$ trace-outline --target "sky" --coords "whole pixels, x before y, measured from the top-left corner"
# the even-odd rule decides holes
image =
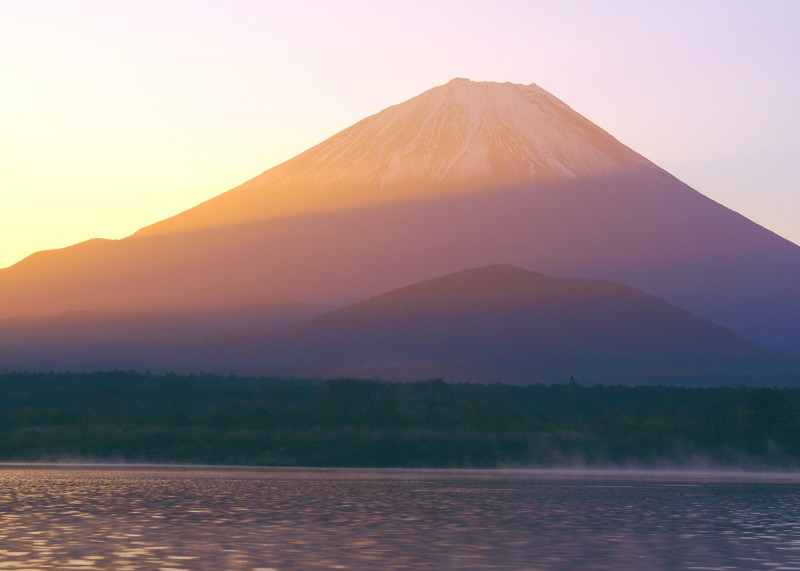
[[[800,2],[793,0],[676,0],[652,2],[637,0],[378,1],[154,0],[2,0],[0,12],[0,267],[9,266],[35,251],[62,247],[95,237],[120,238],[232,188],[365,117],[456,77],[540,85],[615,137],[704,194],[794,242],[800,243],[800,52]]]

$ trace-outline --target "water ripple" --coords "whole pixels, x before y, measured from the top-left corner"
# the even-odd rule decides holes
[[[375,569],[683,569],[706,570],[749,569],[800,569],[800,485],[787,483],[704,482],[700,483],[565,480],[508,477],[500,473],[479,478],[466,476],[432,477],[426,472],[399,477],[390,470],[375,478],[327,477],[325,471],[278,471],[11,469],[0,469],[0,569],[164,570]]]

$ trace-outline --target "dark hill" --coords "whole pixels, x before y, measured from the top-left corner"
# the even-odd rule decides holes
[[[656,382],[704,383],[777,381],[788,369],[788,361],[720,327],[639,290],[604,280],[550,277],[507,265],[494,265],[455,273],[385,293],[318,317],[269,332],[248,331],[211,337],[171,357],[170,362],[207,370],[246,371],[273,374],[378,376],[403,379],[442,377],[455,381],[548,382],[576,378],[608,382]]]

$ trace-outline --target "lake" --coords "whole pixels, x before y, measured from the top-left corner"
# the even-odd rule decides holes
[[[646,570],[673,569],[800,569],[800,475],[549,471],[375,470],[8,466],[0,467],[0,569],[214,570],[323,569],[616,569]]]

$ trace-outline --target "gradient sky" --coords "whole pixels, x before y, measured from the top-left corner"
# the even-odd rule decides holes
[[[456,77],[540,85],[622,141],[703,193],[799,244],[800,238],[800,1],[673,0],[656,3],[637,0],[377,1],[272,1],[148,0],[110,2],[103,0],[2,0],[0,16],[0,267],[12,264],[33,251],[61,247],[93,237],[119,238],[222,192],[291,157],[362,118]]]

